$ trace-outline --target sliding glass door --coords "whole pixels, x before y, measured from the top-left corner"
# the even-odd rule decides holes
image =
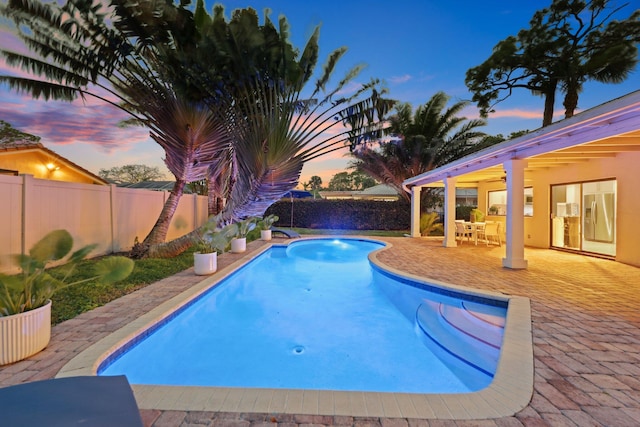
[[[562,248],[610,256],[615,256],[616,236],[615,224],[616,194],[616,180],[611,180],[557,185],[551,186],[551,247]]]

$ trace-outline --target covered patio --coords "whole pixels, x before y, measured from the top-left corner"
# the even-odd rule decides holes
[[[411,193],[412,203],[411,237],[419,237],[420,195],[423,187],[444,187],[444,247],[456,247],[455,230],[455,188],[478,188],[478,209],[490,214],[489,191],[506,191],[505,212],[488,216],[503,223],[505,247],[502,266],[513,269],[524,269],[529,265],[524,252],[525,247],[545,248],[556,247],[563,249],[565,245],[555,243],[553,232],[553,218],[560,217],[553,191],[561,186],[576,186],[573,197],[577,209],[572,218],[579,241],[572,242],[570,250],[582,253],[591,253],[640,267],[640,229],[637,225],[636,212],[640,211],[640,200],[635,193],[640,176],[640,90],[517,138],[501,143],[405,181],[404,188]],[[595,186],[605,182],[612,187],[616,203],[611,214],[611,230],[606,242],[610,248],[605,251],[598,248],[599,241],[584,234],[591,225],[591,212],[582,203],[585,192],[583,183],[591,183]],[[529,203],[532,214],[525,216],[525,202]],[[530,192],[529,200],[525,200],[525,188]]]

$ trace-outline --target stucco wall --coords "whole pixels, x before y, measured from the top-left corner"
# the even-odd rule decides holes
[[[38,150],[21,150],[19,151],[2,153],[0,156],[0,168],[17,171],[20,174],[29,174],[39,179],[83,183],[92,184],[94,180],[87,176],[75,170],[66,163],[47,155],[43,152]],[[45,166],[51,162],[57,169],[51,171]]]
[[[602,159],[593,159],[580,163],[525,174],[525,186],[533,186],[533,206],[534,212],[532,217],[525,217],[525,245],[532,247],[549,248],[551,236],[550,185],[574,183],[586,181],[617,179],[616,218],[616,260],[628,264],[640,266],[640,229],[637,225],[637,219],[640,214],[640,152],[623,152],[614,157]],[[478,208],[487,213],[487,191],[507,188],[500,181],[489,183],[480,183],[478,187]],[[505,217],[495,217],[487,216],[489,220],[505,220]]]

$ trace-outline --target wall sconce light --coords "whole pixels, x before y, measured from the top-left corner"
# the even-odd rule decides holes
[[[49,172],[53,172],[58,170],[61,168],[53,163],[47,163],[45,166]]]

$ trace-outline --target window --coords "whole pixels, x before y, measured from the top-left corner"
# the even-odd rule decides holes
[[[499,215],[503,216],[506,215],[506,206],[507,190],[500,190],[496,191],[488,191],[488,215]]]
[[[505,216],[507,207],[507,190],[488,191],[488,214],[490,215]],[[533,216],[533,187],[528,187],[524,189],[524,203],[523,212],[524,216]]]
[[[533,189],[532,187],[528,187],[524,189],[524,216],[533,216]]]

